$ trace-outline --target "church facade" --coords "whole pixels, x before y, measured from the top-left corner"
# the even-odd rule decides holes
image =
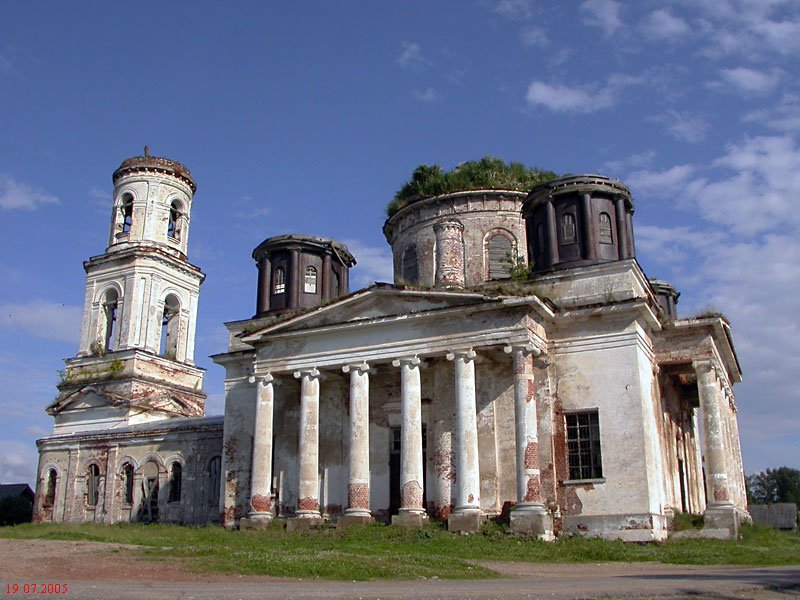
[[[495,189],[457,192],[411,202],[388,219],[383,229],[394,258],[394,281],[349,293],[348,272],[356,260],[341,242],[300,234],[268,238],[252,252],[258,271],[256,311],[251,318],[227,323],[229,348],[211,358],[225,369],[225,417],[203,417],[202,370],[194,366],[193,339],[201,272],[186,258],[194,180],[182,164],[146,155],[125,160],[113,176],[116,194],[107,252],[86,262],[87,288],[80,349],[68,363],[56,400],[47,410],[55,419],[53,435],[38,441],[40,456],[35,519],[42,521],[128,521],[221,522],[225,527],[259,528],[280,517],[294,530],[332,521],[343,527],[378,520],[416,528],[432,518],[446,519],[451,531],[477,531],[488,516],[509,519],[511,530],[545,539],[571,532],[634,541],[665,540],[675,512],[705,514],[705,528],[735,535],[741,522],[748,519],[733,385],[742,379],[728,322],[719,315],[679,320],[675,307],[679,293],[667,282],[649,280],[636,262],[630,191],[619,181],[595,175],[565,177],[536,186],[527,193]],[[530,272],[520,274],[519,264],[532,264]]]

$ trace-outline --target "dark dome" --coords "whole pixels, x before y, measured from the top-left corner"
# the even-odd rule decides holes
[[[184,181],[190,186],[192,193],[196,192],[196,184],[189,170],[182,164],[167,158],[150,156],[146,152],[146,156],[137,156],[126,159],[121,164],[113,173],[112,179],[115,183],[121,177],[128,174],[143,171],[166,173]]]

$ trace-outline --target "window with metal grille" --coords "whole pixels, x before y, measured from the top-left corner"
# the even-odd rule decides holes
[[[416,283],[418,279],[418,269],[417,250],[416,245],[412,244],[405,248],[402,258],[402,278],[405,283]]]
[[[600,243],[609,244],[613,244],[612,226],[610,216],[608,213],[602,212],[599,216],[599,221]]]
[[[273,276],[273,294],[281,294],[285,292],[285,287],[286,285],[285,278],[286,280],[284,267],[279,267],[274,270]]]
[[[569,213],[564,213],[561,218],[561,244],[568,244],[576,242],[576,235],[575,218],[573,214]]]
[[[569,472],[569,480],[599,479],[603,477],[602,470],[598,411],[594,410],[567,414],[566,419]]]
[[[317,270],[314,266],[309,266],[305,268],[304,291],[306,293],[311,293],[316,294],[317,290]]]
[[[510,268],[513,257],[513,245],[511,240],[503,234],[495,234],[489,238],[487,246],[488,256],[488,276],[489,280],[506,279],[510,278]]]

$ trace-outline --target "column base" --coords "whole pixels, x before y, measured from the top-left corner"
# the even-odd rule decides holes
[[[739,529],[743,519],[739,511],[733,506],[724,505],[708,507],[704,514],[704,520],[703,531],[708,530],[708,534],[715,534],[720,537],[727,531],[727,539],[738,539]]]
[[[345,529],[347,528],[365,526],[373,523],[374,519],[371,515],[355,514],[344,514],[337,519],[337,528]]]
[[[392,515],[391,524],[410,529],[421,528],[428,522],[428,515],[424,512],[413,512],[407,511],[405,512],[401,512],[396,515]]]
[[[287,520],[287,532],[298,531],[307,531],[313,529],[320,528],[325,522],[321,516],[299,516]]]
[[[267,513],[268,514],[254,514],[244,518],[240,519],[240,525],[239,523],[240,530],[262,530],[268,528],[272,521],[272,515]]]
[[[513,533],[534,536],[541,540],[548,541],[554,541],[552,517],[546,510],[512,510],[510,514],[510,531]]]
[[[486,515],[479,511],[453,513],[448,518],[448,531],[458,532],[473,533],[479,532],[486,521]]]

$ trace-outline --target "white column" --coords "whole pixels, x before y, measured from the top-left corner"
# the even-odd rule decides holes
[[[250,509],[248,517],[252,519],[269,521],[272,517],[271,512],[272,455],[273,431],[273,401],[274,397],[273,378],[271,374],[253,378],[257,381],[256,407],[253,437],[252,465],[251,470]]]
[[[447,360],[455,362],[455,394],[457,439],[456,440],[456,505],[453,512],[459,514],[480,512],[480,480],[477,431],[475,375],[474,361],[476,354],[472,349],[465,351],[457,351],[446,354]]]
[[[299,486],[297,516],[305,518],[320,518],[319,501],[319,381],[320,373],[316,368],[307,370],[295,372],[294,377],[301,380],[299,447]]]
[[[533,368],[533,359],[542,352],[531,344],[524,346],[508,346],[504,348],[505,352],[513,355],[514,377],[517,496],[516,511],[526,510],[544,512],[541,496],[541,482],[538,441],[538,426]]]
[[[423,503],[423,470],[421,402],[420,359],[415,356],[392,361],[393,366],[401,368],[401,456],[400,479],[400,513],[413,513],[421,515],[425,514]]]
[[[350,374],[350,446],[349,463],[348,506],[345,511],[346,515],[365,517],[371,517],[370,508],[369,419],[369,367],[365,362],[361,364],[343,367],[343,372]]]
[[[693,365],[696,372],[699,397],[703,428],[703,438],[706,478],[706,491],[707,507],[712,508],[721,505],[729,505],[731,502],[726,465],[726,452],[720,402],[721,391],[718,384],[715,369],[710,361],[696,361]]]

